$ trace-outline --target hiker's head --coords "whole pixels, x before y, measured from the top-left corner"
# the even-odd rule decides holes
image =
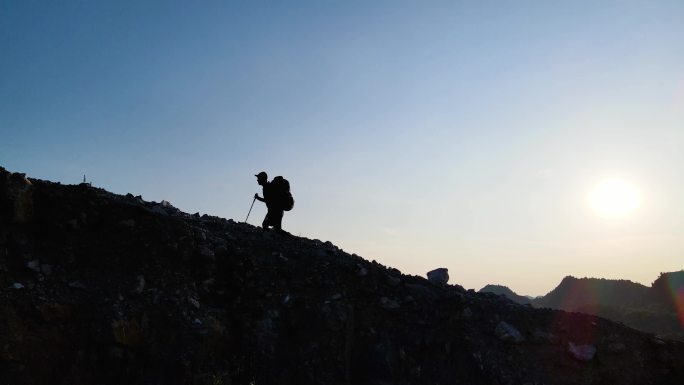
[[[267,182],[267,176],[266,172],[263,172],[263,171],[255,175],[257,178],[257,180],[258,184],[262,185]]]

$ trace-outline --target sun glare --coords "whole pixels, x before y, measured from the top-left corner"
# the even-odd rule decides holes
[[[600,182],[590,191],[588,196],[589,202],[594,211],[601,216],[607,218],[619,218],[627,216],[635,210],[640,205],[641,197],[639,192],[633,185],[621,180],[607,179]]]

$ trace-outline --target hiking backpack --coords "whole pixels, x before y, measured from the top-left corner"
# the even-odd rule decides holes
[[[272,187],[276,198],[276,200],[281,208],[286,211],[290,211],[294,205],[294,200],[292,195],[290,191],[290,186],[288,181],[281,176],[276,176],[271,182]]]

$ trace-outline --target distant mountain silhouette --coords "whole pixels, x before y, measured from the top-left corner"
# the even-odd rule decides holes
[[[519,295],[514,292],[509,288],[505,286],[499,285],[493,285],[491,284],[486,286],[479,290],[480,293],[492,293],[505,296],[511,300],[518,303],[523,304],[532,304],[532,299],[526,296]]]
[[[575,311],[579,308],[584,308],[596,306],[630,306],[639,301],[645,296],[649,288],[643,285],[626,280],[615,280],[591,278],[583,278],[579,279],[571,276],[566,276],[558,286],[546,295],[535,300],[533,304],[538,307],[547,307],[566,310],[567,311]]]
[[[650,288],[646,286],[626,280],[616,280],[592,278],[577,278],[570,276],[565,277],[558,286],[546,295],[532,299],[517,294],[507,287],[496,285],[488,285],[479,291],[502,294],[513,301],[522,304],[530,303],[536,308],[550,308],[595,315],[621,322],[629,326],[640,330],[658,334],[665,338],[684,340],[684,271],[678,272],[662,273]]]
[[[648,302],[658,306],[662,306],[675,311],[679,306],[683,306],[684,296],[684,270],[676,272],[662,273],[653,283],[651,288],[645,297],[643,302]]]

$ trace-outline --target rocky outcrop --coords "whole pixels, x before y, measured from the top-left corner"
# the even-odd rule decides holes
[[[680,384],[684,379],[684,346],[593,316],[517,305],[497,295],[464,290],[460,285],[436,284],[348,253],[329,242],[276,234],[245,224],[206,215],[184,213],[167,203],[147,202],[133,195],[120,196],[85,184],[68,186],[30,178],[30,206],[10,181],[17,176],[2,169],[0,179],[0,380],[13,384],[353,384]],[[596,347],[596,352],[588,361],[577,357],[569,350],[571,345]]]
[[[439,268],[428,272],[427,277],[428,281],[440,285],[445,285],[448,283],[449,277],[448,273],[448,269],[444,268]]]

